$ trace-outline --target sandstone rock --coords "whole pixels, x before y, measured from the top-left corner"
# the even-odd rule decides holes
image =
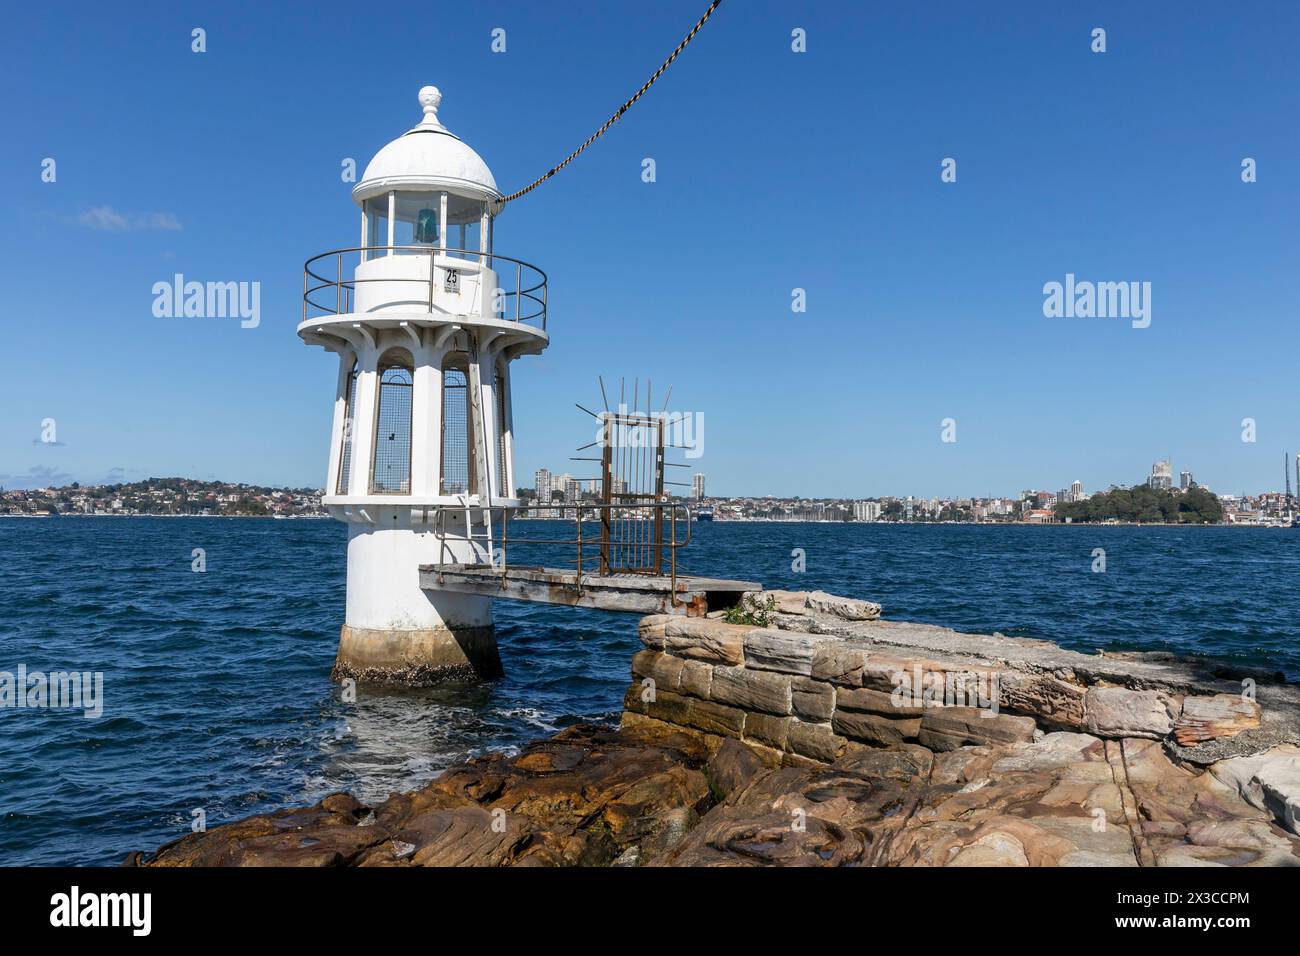
[[[787,749],[794,754],[818,761],[828,763],[834,761],[843,753],[847,742],[845,737],[836,734],[830,723],[809,723],[795,719],[787,728]]]
[[[653,615],[642,618],[638,625],[638,636],[644,645],[648,648],[662,651],[664,648],[668,623],[674,618],[670,615]]]
[[[635,843],[648,850],[667,844],[678,838],[698,820],[698,814],[710,806],[711,798],[708,780],[702,771],[675,766],[637,781],[609,801],[605,808],[603,817],[615,842],[620,845]]]
[[[1020,771],[1054,770],[1071,765],[1093,761],[1105,764],[1104,746],[1101,740],[1091,735],[1067,732],[1055,732],[1044,736],[1041,740],[1011,745],[991,766],[991,770],[997,773]]]
[[[677,692],[686,661],[678,657],[650,649],[646,649],[634,655],[632,661],[632,673],[635,678],[649,678],[654,681],[657,689]]]
[[[682,669],[679,676],[679,689],[681,693],[700,699],[709,699],[711,690],[713,667],[709,664],[700,661],[690,660],[684,660]]]
[[[1001,750],[986,746],[964,747],[954,751],[934,752],[934,761],[931,776],[931,783],[945,785],[964,785],[976,780],[987,782],[992,765],[1001,754]]]
[[[817,680],[847,686],[860,686],[867,657],[866,651],[861,648],[847,646],[837,642],[827,642],[815,646],[810,676]]]
[[[998,685],[995,670],[959,662],[872,652],[868,656],[863,670],[862,685],[866,688],[890,695],[898,694],[924,706],[991,706],[995,701]]]
[[[1232,758],[1217,762],[1209,768],[1213,776],[1229,786],[1251,805],[1272,815],[1278,824],[1295,834],[1300,834],[1300,746],[1282,745],[1260,754]]]
[[[841,710],[837,707],[832,719],[832,728],[843,736],[888,747],[900,745],[909,740],[915,741],[922,726],[922,718],[890,718],[875,714]]]
[[[690,705],[685,716],[681,721],[689,726],[708,732],[733,737],[740,737],[744,730],[746,715],[744,710],[711,701],[690,700]]]
[[[617,868],[629,868],[641,865],[642,856],[641,849],[635,845],[624,850],[610,865]]]
[[[1174,723],[1174,734],[1178,743],[1184,746],[1193,746],[1220,737],[1232,737],[1246,730],[1259,728],[1261,721],[1260,707],[1256,701],[1232,694],[1219,694],[1206,697],[1188,697],[1184,699],[1181,713]]]
[[[794,677],[791,682],[791,709],[794,714],[806,720],[816,723],[829,721],[833,714],[835,703],[835,687],[828,683],[806,677]]]
[[[748,807],[724,807],[712,810],[703,822],[662,856],[651,861],[652,865],[675,866],[839,866],[858,861],[864,850],[861,838],[854,832],[816,817],[804,818],[793,812],[770,811],[758,814]]]
[[[744,658],[746,668],[775,671],[793,675],[811,675],[814,650],[821,644],[829,642],[838,643],[840,639],[799,632],[770,629],[750,631],[744,638]]]
[[[686,724],[691,699],[667,690],[653,689],[645,687],[638,682],[630,686],[624,698],[624,707],[628,711],[650,717],[673,724]]]
[[[526,819],[518,815],[496,814],[482,807],[470,806],[429,812],[412,819],[394,834],[393,840],[416,847],[410,858],[412,866],[501,866],[513,861],[532,835],[532,828]]]
[[[1258,809],[1243,799],[1236,788],[1225,785],[1214,772],[1196,773],[1172,763],[1159,740],[1124,740],[1118,745],[1122,751],[1125,774],[1143,820],[1162,825],[1163,832],[1149,835],[1149,844],[1158,865],[1275,865],[1283,861],[1292,866],[1300,862],[1300,841],[1274,825],[1272,812]],[[1184,827],[1185,837],[1177,836],[1177,825]]]
[[[924,714],[925,708],[919,704],[906,703],[899,705],[894,704],[892,694],[866,687],[862,688],[842,688],[836,694],[836,707],[843,709],[877,714],[893,717],[918,717]]]
[[[701,764],[717,751],[727,738],[704,733],[696,729],[666,722],[625,710],[622,715],[618,732],[619,739],[631,746],[644,745],[681,753],[688,766]]]
[[[663,650],[680,657],[694,659],[716,664],[740,665],[743,661],[743,642],[745,634],[755,629],[713,620],[698,618],[673,617],[666,626]]]
[[[1160,739],[1167,735],[1173,727],[1164,696],[1155,691],[1137,691],[1119,687],[1091,687],[1085,694],[1084,730],[1099,737],[1118,738],[1141,738]]]
[[[760,711],[780,716],[789,715],[791,707],[791,678],[787,675],[738,667],[715,666],[710,693],[711,699],[749,711]]]
[[[826,614],[848,621],[865,621],[874,620],[880,616],[881,605],[871,602],[840,597],[821,591],[813,591],[806,596],[805,605],[808,610],[815,613]]]
[[[997,866],[1282,865],[1300,864],[1300,840],[1273,823],[1294,818],[1294,779],[1300,747],[1279,747],[1257,757],[1220,761],[1210,773],[1172,763],[1161,740],[1101,740],[1086,734],[1064,732],[937,753],[905,741],[889,751],[849,741],[828,724],[743,712],[721,704],[667,694],[681,702],[689,716],[754,733],[749,721],[785,727],[787,752],[657,720],[628,709],[621,730],[578,725],[511,756],[496,754],[451,768],[426,787],[391,797],[373,809],[342,793],[311,807],[256,817],[173,841],[150,859],[132,853],[130,862],[147,865],[572,866],[644,863],[679,865],[876,865]],[[955,737],[981,731],[996,719],[939,707],[918,720],[923,734],[932,715],[950,719],[933,732]],[[844,716],[889,722],[883,715],[841,710]]]
[[[741,598],[753,606],[762,607],[766,606],[768,599],[773,599],[776,613],[798,616],[802,616],[808,614],[806,604],[807,592],[779,590],[765,590],[760,592],[747,592]]]
[[[762,744],[777,750],[786,751],[788,728],[795,718],[770,715],[756,712],[749,712],[746,716],[744,730],[744,739]]]
[[[1032,718],[998,714],[977,708],[963,707],[941,707],[927,710],[920,722],[918,742],[934,751],[945,751],[968,745],[1001,744],[1031,741],[1036,727]]]
[[[729,737],[708,761],[705,772],[715,797],[723,799],[749,782],[757,774],[767,769],[763,761],[753,748]]]
[[[861,776],[889,780],[902,784],[924,783],[928,781],[934,761],[934,753],[918,745],[904,744],[894,750],[887,750],[851,743],[843,755],[834,761],[833,766],[835,770],[850,772]]]
[[[1083,728],[1085,688],[1044,674],[1027,674],[1007,669],[998,672],[999,709],[1029,715],[1048,725],[1070,729]]]

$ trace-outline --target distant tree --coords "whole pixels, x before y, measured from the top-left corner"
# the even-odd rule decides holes
[[[1054,512],[1058,519],[1081,523],[1113,520],[1142,523],[1216,523],[1222,520],[1223,508],[1217,497],[1203,488],[1196,487],[1183,492],[1152,489],[1143,484],[1129,488],[1117,488],[1108,492],[1096,494],[1086,501],[1076,502],[1063,502],[1056,505]]]

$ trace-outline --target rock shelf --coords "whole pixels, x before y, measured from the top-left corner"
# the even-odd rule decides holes
[[[1300,693],[1277,675],[1166,654],[1081,654],[1047,642],[880,620],[879,605],[817,592],[761,592],[752,606],[769,608],[762,625],[728,623],[720,618],[645,617],[619,729],[581,724],[512,756],[493,755],[451,768],[434,782],[371,807],[338,793],[312,807],[255,817],[168,843],[152,856],[134,852],[127,863],[145,865],[717,865],[1050,866],[1300,865]]]

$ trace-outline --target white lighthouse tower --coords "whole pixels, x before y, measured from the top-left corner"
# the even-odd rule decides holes
[[[489,597],[420,589],[420,565],[491,563],[493,512],[520,506],[515,496],[510,361],[522,355],[540,353],[546,346],[546,276],[537,268],[494,251],[494,222],[503,200],[487,164],[439,120],[440,91],[426,86],[418,92],[424,120],[377,152],[351,194],[360,209],[361,245],[320,254],[306,263],[301,339],[338,354],[340,359],[324,506],[349,527],[346,614],[334,671],[335,679],[416,684],[496,676],[500,671]]]

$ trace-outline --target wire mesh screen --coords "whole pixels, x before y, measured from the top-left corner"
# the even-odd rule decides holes
[[[502,371],[499,366],[496,371],[496,377],[494,391],[496,403],[496,443],[498,496],[512,497],[513,493],[507,472],[506,435],[506,398],[505,394],[506,384]]]
[[[469,425],[468,401],[469,393],[467,376],[464,370],[456,368],[445,368],[443,372],[442,413],[442,447],[440,493],[446,495],[468,493],[470,484]]]
[[[603,512],[601,519],[601,564],[603,573],[661,573],[663,553],[663,518],[661,510],[651,506],[664,501],[664,443],[662,422],[636,412],[629,415],[605,413],[602,443],[602,494],[605,502],[629,507]]]
[[[383,370],[380,378],[372,494],[410,494],[410,481],[413,383],[411,370],[403,367],[390,367]]]
[[[354,362],[347,384],[347,390],[340,465],[337,483],[337,495],[347,495],[349,487],[352,452],[353,418],[355,411],[357,386],[359,375],[359,365]]]

